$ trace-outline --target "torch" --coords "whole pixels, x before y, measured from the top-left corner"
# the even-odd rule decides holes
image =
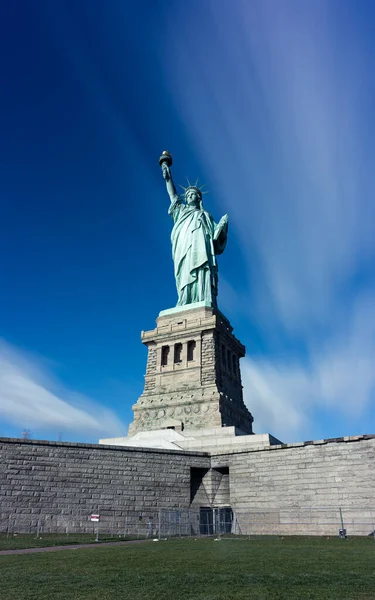
[[[172,165],[172,155],[166,150],[162,152],[162,154],[159,159],[159,163],[161,167],[162,167],[164,163],[169,167]]]

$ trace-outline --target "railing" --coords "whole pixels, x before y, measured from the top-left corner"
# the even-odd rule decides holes
[[[339,530],[345,530],[348,536],[375,536],[375,508],[351,507],[324,508],[320,507],[265,509],[248,511],[233,511],[230,507],[210,508],[189,508],[137,510],[117,510],[102,509],[96,506],[92,510],[78,511],[51,511],[25,512],[21,513],[8,510],[0,512],[0,533],[10,536],[22,533],[28,533],[38,537],[44,534],[92,534],[111,538],[136,539],[156,538],[213,536],[222,537],[248,537],[262,535],[325,535],[334,536],[339,535]],[[99,522],[91,522],[91,514],[99,514]]]

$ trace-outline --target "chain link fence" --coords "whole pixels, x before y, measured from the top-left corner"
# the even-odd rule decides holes
[[[313,535],[320,536],[324,535],[335,536],[341,531],[341,537],[350,536],[375,536],[375,526],[374,521],[375,509],[354,507],[325,508],[319,507],[291,508],[245,511],[237,511],[234,516],[232,528],[232,534],[245,536],[258,535],[279,535],[283,536],[294,535]]]
[[[92,511],[69,512],[65,514],[61,512],[25,514],[9,511],[0,513],[0,533],[10,536],[17,534],[31,534],[37,537],[47,534],[94,534],[96,538],[104,538],[141,539],[154,538],[185,537],[199,534],[199,510],[185,509],[167,509],[119,511],[95,507]],[[91,515],[99,515],[99,520],[91,521]]]
[[[224,537],[248,537],[260,535],[339,535],[340,530],[349,536],[375,536],[375,509],[354,507],[323,508],[319,507],[267,509],[235,512],[229,507],[208,507],[169,509],[163,508],[151,510],[112,510],[95,507],[91,510],[42,512],[33,509],[26,513],[17,513],[10,510],[0,512],[0,533],[9,536],[19,534],[31,534],[38,537],[44,534],[93,534],[98,538],[145,539],[149,538],[163,539],[173,537],[209,536]],[[99,515],[99,522],[91,522],[91,515]]]

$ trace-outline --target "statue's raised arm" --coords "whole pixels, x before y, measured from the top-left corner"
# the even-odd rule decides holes
[[[169,213],[173,219],[174,223],[171,235],[173,261],[178,297],[177,306],[183,306],[202,302],[207,306],[217,307],[218,271],[216,256],[224,251],[227,239],[228,218],[225,214],[217,225],[210,214],[204,210],[202,203],[202,192],[197,183],[187,187],[183,198],[178,195],[171,175],[172,156],[165,150],[159,160],[163,175],[171,202]]]
[[[172,204],[177,200],[178,200],[178,196],[172,177],[170,168],[172,164],[172,156],[168,151],[164,151],[159,159],[159,163],[162,169],[162,173],[164,178],[166,182],[167,191],[170,198]]]

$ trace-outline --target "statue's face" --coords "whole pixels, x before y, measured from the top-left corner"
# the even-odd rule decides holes
[[[188,205],[198,207],[200,206],[200,199],[201,201],[199,194],[193,189],[188,191],[186,195],[186,200],[188,204]]]

